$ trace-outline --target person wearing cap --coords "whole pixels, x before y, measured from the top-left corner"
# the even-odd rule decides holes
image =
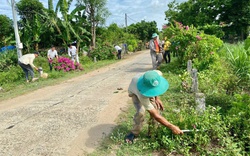
[[[136,114],[134,116],[134,124],[132,130],[125,137],[125,142],[130,143],[132,143],[135,137],[138,136],[142,128],[146,109],[150,114],[150,116],[161,124],[171,129],[174,134],[183,134],[183,132],[176,126],[172,124],[168,121],[162,116],[160,114],[158,110],[158,109],[163,110],[163,106],[162,102],[159,97],[159,95],[161,95],[166,92],[169,87],[169,83],[166,79],[162,77],[162,73],[158,70],[150,70],[152,71],[147,71],[146,73],[135,76],[132,80],[130,84],[128,89],[129,95],[129,97],[131,97],[136,110]]]
[[[55,45],[54,47],[52,44],[51,49],[49,49],[47,53],[47,57],[49,62],[50,71],[52,71],[53,65],[53,59],[56,58],[58,59],[58,54],[56,50],[55,49]]]
[[[153,69],[157,69],[160,65],[162,61],[163,57],[162,59],[161,47],[161,43],[160,41],[157,33],[155,33],[152,35],[152,39],[151,39],[149,44],[151,59],[152,59],[152,63]]]
[[[69,44],[68,47],[68,54],[70,58],[71,56],[72,61],[76,62],[75,61],[75,59],[77,63],[79,63],[79,59],[77,50],[76,46],[75,46],[71,44]]]
[[[22,68],[25,74],[26,82],[29,82],[29,74],[30,72],[31,80],[31,81],[35,81],[39,78],[34,78],[34,74],[33,67],[37,72],[38,70],[38,69],[33,63],[34,59],[38,57],[39,56],[39,52],[35,52],[32,54],[26,54],[19,58],[18,61],[19,66]]]

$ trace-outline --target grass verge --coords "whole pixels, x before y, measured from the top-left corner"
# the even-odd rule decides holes
[[[148,127],[147,122],[149,118],[149,113],[145,113],[147,114],[144,126],[139,136],[132,145],[124,143],[124,137],[132,127],[135,110],[132,104],[129,104],[127,110],[122,113],[117,120],[117,126],[110,135],[109,137],[105,138],[100,147],[88,156],[139,156],[146,155],[144,156],[185,155],[220,155],[224,156],[231,155],[249,155],[249,124],[245,123],[249,121],[249,95],[239,95],[233,96],[226,94],[223,89],[221,93],[207,94],[205,94],[210,92],[203,92],[206,96],[206,110],[202,113],[197,111],[194,96],[195,95],[184,87],[182,81],[184,70],[179,67],[177,61],[173,61],[172,63],[162,65],[160,70],[164,73],[164,77],[170,82],[170,88],[165,94],[161,96],[165,109],[161,114],[169,121],[178,126],[183,130],[187,129],[193,131],[180,136],[173,135],[169,129],[161,125],[155,129],[153,129],[153,134],[150,139],[147,137]],[[208,82],[204,79],[200,78],[199,81],[209,87]],[[214,99],[214,95],[219,96],[218,102]],[[235,114],[241,114],[241,117],[235,116]],[[216,82],[214,86],[218,88],[218,84]],[[236,124],[240,126],[235,127]],[[223,95],[223,98],[219,95]],[[240,131],[238,127],[241,127]]]
[[[110,136],[104,139],[100,147],[94,152],[88,155],[91,156],[104,156],[108,155],[113,156],[111,155],[118,156],[142,156],[140,155],[151,156],[158,155],[165,152],[161,149],[159,150],[155,150],[148,148],[151,146],[157,146],[147,137],[147,133],[148,127],[147,122],[149,119],[149,113],[146,113],[146,118],[143,129],[140,134],[140,135],[133,145],[125,144],[124,139],[125,136],[129,131],[132,127],[133,122],[133,118],[135,111],[135,109],[132,104],[131,100],[127,108],[117,119],[117,126],[110,135]],[[181,91],[181,86],[180,88],[181,80],[179,76],[183,71],[175,67],[177,66],[176,61],[170,64],[163,64],[160,70],[164,73],[164,77],[169,81],[170,85],[169,89],[161,98],[164,104],[165,108],[165,112],[169,113],[173,110],[177,110],[181,106],[192,104],[194,100],[190,94]]]
[[[2,86],[4,89],[4,91],[0,92],[0,101],[15,97],[33,91],[47,86],[54,85],[58,84],[64,81],[72,78],[78,76],[85,74],[89,72],[100,68],[114,63],[118,61],[115,60],[103,60],[105,61],[100,61],[95,63],[93,62],[88,61],[86,64],[82,64],[84,68],[84,70],[83,71],[73,72],[58,72],[56,71],[48,72],[49,74],[49,78],[47,79],[39,79],[39,81],[32,83],[26,83],[24,79],[21,80],[16,82],[6,84]]]

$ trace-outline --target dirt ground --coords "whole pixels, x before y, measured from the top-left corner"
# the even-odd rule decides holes
[[[61,156],[65,155],[70,156],[85,155],[94,151],[102,139],[109,134],[116,125],[115,120],[120,113],[122,109],[127,107],[129,98],[127,95],[127,89],[132,77],[137,74],[145,71],[151,69],[151,59],[148,51],[142,51],[135,55],[114,64],[69,80],[54,86],[49,86],[21,96],[8,100],[0,102],[0,156],[44,156],[46,155]],[[117,90],[117,88],[123,88],[123,90]]]

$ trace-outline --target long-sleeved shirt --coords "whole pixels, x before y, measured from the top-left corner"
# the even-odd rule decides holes
[[[34,66],[33,62],[35,58],[35,54],[27,54],[23,55],[23,56],[19,58],[19,62],[20,62],[26,65],[30,64],[33,68],[35,68],[35,64]]]
[[[68,54],[71,58],[72,54],[73,56],[77,54],[77,50],[75,46],[71,46],[71,48],[68,48]]]
[[[155,43],[154,39],[151,39],[149,45],[151,52],[156,52],[159,47],[159,51],[161,49],[160,46],[161,48],[161,43],[159,39],[157,37],[157,40],[156,40],[158,44],[158,48],[156,47],[157,45]]]

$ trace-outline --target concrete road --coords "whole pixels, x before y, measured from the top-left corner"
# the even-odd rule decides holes
[[[149,51],[142,51],[117,63],[69,80],[57,85],[43,88],[28,94],[17,97],[16,98],[0,102],[0,156],[44,156],[50,155],[57,156],[70,155],[74,156],[79,155],[84,155],[93,151],[98,145],[102,138],[109,134],[115,125],[114,119],[119,115],[122,108],[127,107],[129,98],[127,95],[127,88],[133,76],[144,71],[151,69],[151,61]],[[116,88],[124,88],[120,92]]]

